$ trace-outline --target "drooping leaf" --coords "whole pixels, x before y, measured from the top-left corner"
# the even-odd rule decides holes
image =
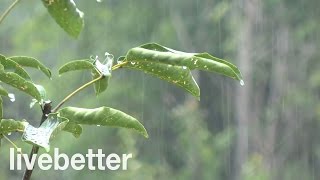
[[[24,120],[23,121],[19,121],[11,119],[1,119],[0,122],[0,134],[7,134],[13,132],[24,132],[24,131],[26,127],[29,123]]]
[[[36,128],[31,125],[26,126],[25,130],[22,136],[22,140],[28,143],[42,147],[48,152],[50,151],[50,140],[51,140],[60,132],[61,132],[68,122],[68,120],[64,118],[57,116],[57,114],[49,114],[48,119],[44,121],[40,127]]]
[[[98,95],[106,90],[108,86],[110,78],[110,76],[103,76],[101,79],[94,83],[94,86],[95,94]],[[99,78],[101,76],[99,72],[96,71],[98,70],[92,70],[92,78],[95,79]]]
[[[136,119],[131,116],[124,113],[118,110],[107,107],[102,107],[93,109],[89,109],[72,107],[67,107],[58,111],[59,115],[62,117],[64,117],[70,121],[68,122],[73,122],[77,124],[89,125],[106,126],[122,127],[125,128],[132,129],[138,132],[146,137],[148,137],[147,131],[145,129],[141,123]]]
[[[48,10],[51,16],[55,19],[56,23],[60,25],[61,28],[65,30],[68,34],[75,38],[78,37],[83,28],[84,24],[83,15],[84,15],[76,6],[75,2],[72,0],[42,0],[42,1],[44,5]]]
[[[21,66],[29,67],[38,69],[44,73],[47,77],[51,78],[51,72],[49,68],[48,68],[44,65],[38,60],[32,57],[20,56],[15,56],[7,58],[15,62]]]
[[[14,102],[15,100],[15,95],[11,93],[8,93],[0,84],[0,96],[4,96],[10,98],[10,101]]]
[[[129,50],[126,56],[126,60],[130,62],[149,62],[186,67],[192,70],[195,69],[203,70],[218,73],[240,81],[243,80],[239,70],[235,66],[228,62],[221,59],[216,58],[206,53],[187,53],[171,49],[154,43],[150,43]]]
[[[0,84],[0,96],[8,96],[9,92],[8,94],[7,90],[5,90]]]
[[[73,136],[77,138],[80,137],[81,133],[82,133],[82,129],[81,125],[77,124],[73,122],[68,122],[64,128],[63,127],[63,131],[69,132],[73,134]]]
[[[43,102],[46,98],[46,91],[44,87],[40,85],[34,84],[38,91],[40,95],[42,101],[43,99]]]
[[[92,62],[91,63],[89,59],[86,59],[82,60],[74,60],[69,62],[65,64],[61,67],[60,67],[59,71],[59,75],[60,75],[67,72],[79,70],[93,70],[94,68],[94,66]]]
[[[17,63],[16,62],[1,55],[0,56],[0,63],[3,65],[4,69],[4,70],[11,71],[17,74],[23,78],[27,79],[31,79],[28,73]]]
[[[199,98],[200,96],[200,91],[199,87],[193,77],[189,68],[184,68],[180,66],[175,66],[158,63],[148,62],[132,62],[130,63],[126,63],[123,67],[135,69],[140,70],[146,73],[167,81],[181,87],[186,90],[194,96]]]
[[[92,61],[94,61],[93,63],[95,68],[96,69],[92,70],[92,75],[93,79],[96,79],[100,77],[102,78],[98,80],[98,81],[94,83],[94,87],[96,95],[98,95],[106,90],[108,86],[110,78],[111,78],[111,74],[113,62],[113,55],[112,55],[107,52],[105,54],[106,58],[104,62],[104,64],[102,64],[98,58],[98,56]]]
[[[41,96],[38,90],[34,84],[24,79],[15,73],[11,72],[6,72],[2,71],[1,73],[0,71],[0,81],[1,81],[7,84],[24,92],[28,94],[33,97],[39,101],[41,101]]]

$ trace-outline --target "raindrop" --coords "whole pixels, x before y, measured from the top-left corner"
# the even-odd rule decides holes
[[[135,65],[135,62],[131,62],[132,65]]]
[[[101,0],[95,0],[99,3],[101,3],[103,1]]]
[[[186,66],[182,66],[182,67],[184,70],[188,68]]]
[[[243,80],[240,80],[240,85],[242,86],[246,85],[245,84]]]
[[[11,134],[11,132],[6,135],[9,135],[10,137]]]
[[[15,95],[11,93],[9,93],[8,96],[9,97],[11,102],[14,102],[15,100]]]
[[[102,125],[97,125],[97,127],[100,127]]]

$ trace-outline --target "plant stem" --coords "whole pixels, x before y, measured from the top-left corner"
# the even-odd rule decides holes
[[[98,78],[94,79],[91,81],[83,85],[71,93],[62,100],[52,111],[52,112],[56,112],[63,104],[76,94],[87,87],[101,79],[105,77],[102,75],[101,74]],[[112,70],[116,70],[116,69],[120,68],[128,62],[123,62],[118,64],[117,64],[112,67]]]
[[[128,61],[127,61],[120,63],[113,66],[112,69],[113,70],[115,70],[122,67],[124,65],[128,63]]]
[[[72,97],[79,92],[92,84],[93,84],[103,78],[105,77],[102,75],[101,74],[98,78],[91,80],[93,81],[88,82],[77,89],[64,98],[52,111],[51,108],[51,101],[50,103],[46,103],[44,104],[43,113],[41,120],[40,125],[47,119],[47,115],[52,112],[56,112],[60,107]],[[23,178],[23,180],[30,180],[34,167],[31,170],[27,169],[25,171]],[[39,149],[39,146],[34,145],[32,148],[32,149],[29,156],[29,160],[30,162],[33,155],[38,153]],[[126,64],[128,62],[125,62],[114,65],[111,70],[115,70]]]
[[[7,136],[3,134],[3,136],[8,142],[12,144],[12,145],[17,151],[18,152],[22,155],[22,151],[18,151],[19,148],[18,147],[15,143],[10,140]]]
[[[52,111],[52,112],[56,112],[63,104],[76,94],[87,87],[96,82],[104,77],[103,75],[99,76],[98,78],[94,79],[91,81],[83,85],[71,93],[62,100]]]
[[[5,11],[1,16],[0,19],[0,25],[2,22],[5,18],[15,6],[20,0],[15,0]]]
[[[51,100],[50,102],[46,102],[44,103],[42,111],[42,115],[40,125],[47,119],[49,113],[50,115],[51,111],[51,107],[52,108],[51,104]],[[26,169],[23,176],[23,180],[30,180],[34,167],[33,165],[32,169],[27,169],[26,167]],[[29,162],[31,162],[31,160],[34,154],[37,154],[39,150],[39,146],[33,145],[32,149],[29,156]]]

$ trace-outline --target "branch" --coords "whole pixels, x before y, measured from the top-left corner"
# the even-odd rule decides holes
[[[104,76],[102,75],[98,77],[99,78],[94,79],[91,81],[83,85],[71,93],[62,100],[52,111],[52,112],[56,112],[63,104],[76,94],[87,87],[103,78]]]
[[[98,78],[94,79],[91,81],[83,85],[71,93],[62,100],[52,111],[52,112],[56,112],[63,104],[76,94],[87,87],[105,77],[102,75],[101,74]],[[126,62],[124,62],[117,64],[112,67],[112,70],[115,70],[122,67],[123,65],[127,64],[127,60]]]
[[[15,6],[20,0],[15,0],[5,11],[1,16],[0,19],[0,25],[2,22],[5,18]]]
[[[52,101],[47,101],[49,102],[45,102],[45,105],[44,103],[42,111],[43,113],[41,118],[40,127],[41,125],[47,118],[49,113],[50,115],[51,111],[51,107],[52,109],[51,102]],[[23,180],[30,180],[31,176],[33,172],[34,167],[31,168],[33,169],[27,169],[26,167],[26,169],[23,176]],[[31,160],[34,154],[37,154],[39,150],[39,146],[35,145],[33,145],[32,149],[29,156],[29,162],[31,162]]]

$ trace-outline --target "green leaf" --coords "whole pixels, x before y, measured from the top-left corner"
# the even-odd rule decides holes
[[[4,119],[0,120],[0,134],[7,134],[13,132],[24,132],[24,131],[26,127],[27,125],[28,127],[28,122],[24,121],[26,120],[20,121],[19,121],[11,119]]]
[[[63,131],[69,132],[73,134],[73,136],[77,138],[80,137],[81,133],[82,133],[82,129],[81,125],[77,124],[73,122],[68,122],[64,128],[63,127]]]
[[[113,60],[113,55],[112,55],[107,52],[105,54],[106,58],[104,64],[102,64],[98,58],[98,56],[94,59],[94,63],[95,68],[92,72],[93,79],[100,78],[98,77],[102,76],[102,78],[96,82],[94,83],[94,87],[96,95],[98,95],[106,90],[108,86],[111,75]]]
[[[192,70],[195,69],[203,70],[218,73],[240,81],[243,79],[240,72],[235,66],[230,63],[226,61],[212,56],[206,53],[187,53],[171,49],[154,43],[150,43],[129,50],[126,56],[126,60],[130,62],[150,62],[171,65],[185,67],[187,67]]]
[[[26,126],[25,130],[22,136],[22,140],[28,143],[42,147],[48,152],[50,151],[50,140],[51,140],[60,132],[61,132],[68,122],[68,120],[64,118],[57,116],[57,114],[49,114],[48,119],[42,123],[42,125],[38,128],[36,128],[31,125]]]
[[[78,37],[83,28],[84,24],[83,15],[84,15],[76,6],[76,5],[73,0],[42,0],[42,1],[44,5],[48,10],[51,16],[55,19],[56,23],[70,35],[75,38]]]
[[[27,79],[31,79],[28,73],[17,63],[16,62],[1,55],[0,56],[0,63],[3,65],[4,69],[4,70],[8,70],[14,72],[23,78]]]
[[[29,67],[38,69],[44,73],[47,77],[51,78],[51,72],[49,68],[48,68],[44,65],[38,60],[34,58],[30,57],[22,56],[14,56],[9,58],[7,58],[15,62],[21,66]]]
[[[110,78],[110,76],[103,76],[101,79],[94,83],[94,86],[95,94],[98,95],[106,90],[108,86]],[[101,76],[100,73],[96,70],[92,70],[92,78],[95,79],[100,77]]]
[[[59,75],[60,75],[67,72],[71,71],[82,70],[93,70],[95,68],[92,62],[89,61],[89,59],[86,59],[82,60],[74,60],[65,64],[61,67],[60,67],[59,71]]]
[[[41,101],[41,96],[36,86],[32,83],[31,82],[24,79],[15,73],[11,72],[2,72],[4,71],[0,72],[0,81],[1,81],[7,84],[24,92],[28,94],[33,97],[39,101]]]
[[[62,117],[64,117],[70,121],[68,122],[73,122],[77,124],[89,125],[122,127],[135,130],[146,137],[148,137],[147,131],[145,129],[141,123],[136,119],[131,116],[124,113],[118,110],[107,107],[102,107],[94,109],[90,109],[71,107],[67,107],[58,111],[59,115]]]
[[[167,81],[181,87],[186,90],[194,96],[199,98],[200,96],[200,91],[199,87],[193,77],[189,68],[184,68],[179,66],[175,66],[157,63],[149,62],[133,62],[123,65],[123,67],[140,70],[146,73]]]
[[[8,90],[6,90],[0,85],[0,96],[7,96],[7,98],[9,93],[6,91]]]
[[[47,96],[46,95],[46,91],[44,87],[40,85],[34,84],[37,89],[38,93],[39,92],[41,99],[41,100],[45,100]]]

